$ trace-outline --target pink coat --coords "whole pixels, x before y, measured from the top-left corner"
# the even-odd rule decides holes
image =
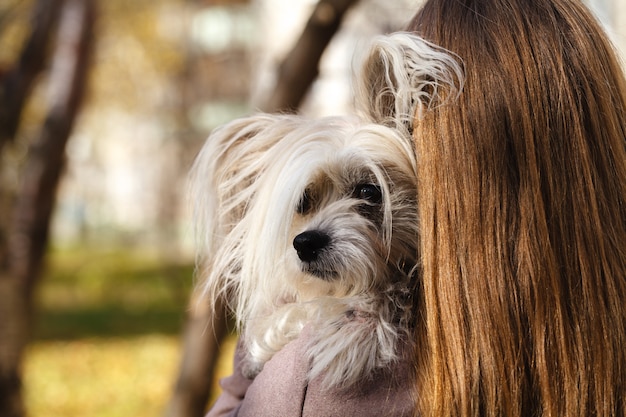
[[[223,392],[206,417],[324,417],[337,416],[380,417],[413,416],[414,402],[412,396],[415,387],[411,382],[412,366],[408,360],[402,360],[370,380],[364,381],[362,385],[347,392],[324,391],[319,376],[307,384],[306,379],[308,364],[305,359],[306,334],[287,345],[265,364],[263,371],[253,380],[245,378],[241,373],[240,362],[244,352],[238,347],[234,360],[234,371],[232,375],[220,381]]]

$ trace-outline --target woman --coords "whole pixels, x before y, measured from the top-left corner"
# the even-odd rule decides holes
[[[615,53],[590,12],[577,0],[431,0],[416,14],[408,29],[461,57],[465,72],[463,91],[456,100],[422,113],[412,126],[419,163],[418,171],[424,301],[424,327],[419,337],[417,395],[420,415],[429,416],[626,416],[626,83]]]
[[[268,412],[257,408],[257,415],[360,415],[384,401],[384,407],[415,400],[413,413],[423,416],[626,416],[626,81],[610,44],[589,11],[578,0],[428,0],[407,29],[452,53],[463,67],[464,79],[449,87],[435,79],[415,87],[409,58],[385,47],[371,55],[359,82],[367,113],[378,122],[394,125],[412,135],[418,156],[418,188],[422,292],[415,294],[417,321],[415,359],[402,367],[410,373],[395,391],[387,388],[382,395],[326,393],[320,396],[320,387],[302,382],[307,367],[298,360],[301,340],[276,355],[254,381],[244,380],[237,372],[223,383],[225,392],[210,415],[235,415],[240,408],[251,410],[285,395],[296,397],[297,406]],[[351,403],[355,407],[333,414],[331,406],[315,414],[315,404]],[[405,405],[378,415],[407,415]]]

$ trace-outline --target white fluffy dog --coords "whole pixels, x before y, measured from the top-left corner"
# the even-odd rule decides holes
[[[275,353],[309,326],[311,336],[307,351],[310,366],[309,379],[322,374],[327,388],[347,388],[398,359],[400,345],[408,343],[415,305],[413,298],[418,285],[418,235],[416,158],[409,133],[411,116],[418,106],[431,106],[440,83],[455,84],[449,68],[452,57],[410,34],[380,38],[367,58],[359,96],[368,116],[309,119],[300,116],[259,114],[234,121],[213,131],[197,159],[192,172],[192,194],[195,204],[195,219],[201,240],[202,288],[209,300],[225,299],[235,314],[247,355],[243,373],[252,378]]]

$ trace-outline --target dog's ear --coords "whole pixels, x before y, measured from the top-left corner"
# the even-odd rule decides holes
[[[234,120],[215,129],[207,139],[196,159],[190,173],[188,193],[193,217],[192,221],[195,235],[198,288],[198,305],[208,302],[211,309],[217,308],[219,299],[231,304],[239,296],[238,277],[241,267],[244,236],[250,228],[249,222],[255,219],[249,215],[250,204],[258,193],[258,179],[273,162],[268,150],[275,147],[287,130],[291,128],[285,116],[264,114],[258,114]],[[283,131],[276,132],[286,125]]]
[[[254,193],[253,183],[267,162],[263,155],[281,138],[263,133],[272,128],[280,116],[265,114],[259,114],[237,119],[215,129],[207,139],[196,159],[190,173],[189,192],[193,213],[193,219],[199,246],[204,250],[210,251],[219,244],[220,236],[225,236],[244,215],[247,203]]]
[[[411,33],[400,32],[394,34],[376,37],[373,42],[355,79],[355,96],[357,109],[373,122],[412,132],[414,117],[420,117],[422,112],[441,104],[450,97],[455,98],[462,89],[463,75],[460,59],[453,54]]]

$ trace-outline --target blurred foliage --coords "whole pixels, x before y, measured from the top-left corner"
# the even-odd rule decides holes
[[[24,374],[25,398],[29,414],[35,416],[61,417],[84,416],[98,417],[141,416],[155,416],[161,413],[176,373],[179,347],[177,338],[172,336],[153,335],[129,339],[91,339],[66,342],[34,343],[29,349]]]
[[[162,94],[162,89],[183,69],[185,54],[185,2],[181,0],[108,0],[99,2],[100,13],[98,27],[98,41],[92,77],[91,105],[98,106],[112,107],[122,111],[145,111],[144,106],[163,102],[157,95]]]
[[[98,2],[97,39],[89,90],[87,108],[108,109],[123,112],[142,112],[155,111],[148,107],[162,105],[164,90],[183,69],[186,53],[187,7],[185,0],[107,0]],[[0,5],[0,75],[16,62],[25,39],[29,32],[33,0],[1,0]],[[33,103],[29,103],[22,125],[28,128],[41,120],[32,116]],[[36,92],[32,101],[41,103],[41,96]]]

